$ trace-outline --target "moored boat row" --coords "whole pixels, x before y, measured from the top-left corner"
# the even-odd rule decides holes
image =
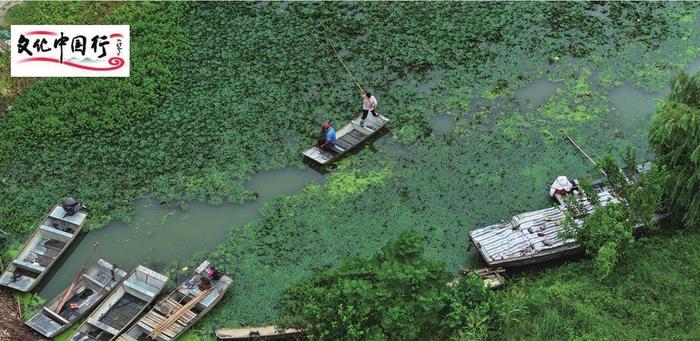
[[[203,262],[189,279],[155,306],[150,312],[134,324],[141,314],[149,308],[166,286],[169,278],[140,264],[129,273],[100,258],[96,263],[88,267],[87,262],[65,289],[36,312],[25,324],[47,338],[53,338],[84,318],[82,323],[69,339],[73,341],[104,340],[175,340],[219,302],[234,280],[230,277],[221,274],[207,261]],[[24,292],[33,290],[41,280],[80,233],[87,217],[86,213],[80,211],[81,205],[71,198],[64,205],[56,205],[45,218],[0,277],[0,285]],[[151,326],[145,333],[140,333],[142,326]],[[156,317],[158,322],[149,325]]]

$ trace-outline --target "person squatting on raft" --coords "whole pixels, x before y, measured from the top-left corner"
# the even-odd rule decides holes
[[[550,187],[550,196],[556,199],[560,205],[564,205],[563,196],[573,192],[574,196],[577,196],[578,193],[575,191],[573,191],[573,185],[566,176],[559,176],[552,184]]]
[[[334,128],[330,124],[330,122],[323,123],[323,127],[322,134],[326,133],[325,134],[325,138],[322,138],[319,142],[319,146],[322,150],[331,151],[336,142],[336,133]]]
[[[367,117],[370,111],[374,117],[378,117],[378,114],[376,112],[377,100],[372,94],[368,92],[366,93],[361,93],[361,97],[363,102],[363,113],[361,119],[360,125],[364,128],[364,122]]]

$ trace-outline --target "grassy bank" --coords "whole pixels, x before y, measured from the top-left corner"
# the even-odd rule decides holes
[[[601,282],[592,277],[593,265],[590,260],[577,261],[547,270],[534,272],[512,284],[508,291],[518,291],[524,294],[521,303],[528,307],[527,313],[518,323],[514,323],[501,333],[494,335],[493,339],[523,340],[566,339],[589,340],[634,340],[647,339],[690,340],[700,338],[700,329],[697,323],[700,317],[697,295],[700,285],[697,280],[700,270],[700,235],[695,230],[639,239],[635,247],[617,267],[610,277]]]

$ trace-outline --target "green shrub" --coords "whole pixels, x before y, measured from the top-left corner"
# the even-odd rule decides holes
[[[578,241],[582,243],[585,247],[587,254],[595,257],[595,262],[596,272],[600,278],[606,277],[617,262],[634,241],[631,225],[628,220],[628,212],[625,206],[621,204],[600,207],[590,215],[586,217],[583,223],[576,233]]]
[[[310,339],[359,340],[413,340],[444,339],[451,336],[457,338],[481,339],[487,336],[490,320],[494,314],[491,303],[493,292],[487,290],[479,277],[472,275],[463,278],[453,286],[446,285],[450,278],[442,263],[428,260],[423,257],[423,239],[417,232],[404,232],[394,241],[390,243],[377,255],[368,259],[353,258],[343,261],[337,269],[327,270],[316,273],[310,280],[297,283],[287,290],[280,315],[280,325],[286,327],[306,326]]]

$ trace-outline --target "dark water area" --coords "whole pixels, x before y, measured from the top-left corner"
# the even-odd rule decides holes
[[[408,152],[407,149],[390,135],[388,134],[382,136],[373,142],[373,147],[376,151],[383,152],[391,154],[400,154]]]
[[[100,243],[90,263],[102,258],[123,267],[128,271],[138,264],[158,268],[162,265],[189,261],[195,253],[213,250],[218,245],[229,235],[249,222],[260,217],[260,210],[265,203],[278,196],[295,194],[312,182],[319,184],[324,183],[326,177],[309,168],[300,169],[291,167],[278,170],[258,173],[246,184],[247,189],[258,194],[257,201],[241,204],[225,204],[218,206],[195,202],[179,206],[172,203],[161,205],[156,199],[144,198],[136,201],[136,211],[131,223],[113,222],[102,228],[90,231],[82,236],[73,249],[43,282],[44,287],[39,288],[39,294],[47,300],[55,296],[68,285],[88,257],[95,243]]]

